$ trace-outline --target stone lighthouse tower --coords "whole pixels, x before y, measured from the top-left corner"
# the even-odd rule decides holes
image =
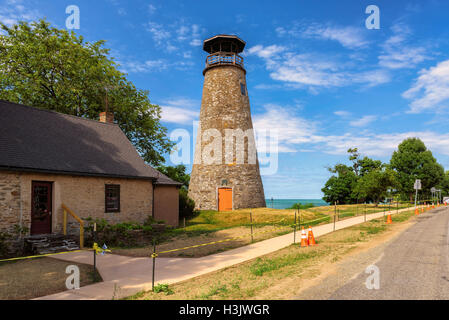
[[[246,72],[243,62],[243,58],[239,55],[245,47],[245,42],[233,35],[218,35],[204,41],[203,49],[210,54],[206,57],[206,65],[203,72],[204,80],[200,118],[189,190],[189,195],[195,202],[197,209],[208,210],[229,210],[245,208],[265,207],[264,191],[260,175],[246,83]]]

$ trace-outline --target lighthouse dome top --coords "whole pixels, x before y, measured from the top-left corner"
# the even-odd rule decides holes
[[[238,37],[234,35],[228,35],[220,34],[222,35],[217,35],[208,39],[204,40],[203,45],[203,50],[211,54],[217,52],[227,52],[238,53],[242,52],[244,48],[246,43]]]

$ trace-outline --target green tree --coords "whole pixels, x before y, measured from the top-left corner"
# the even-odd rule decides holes
[[[182,183],[184,187],[188,188],[190,180],[190,175],[185,172],[186,170],[186,166],[181,164],[182,165],[172,166],[164,166],[162,165],[157,167],[157,170],[164,174],[170,178],[178,182]]]
[[[353,192],[356,198],[374,202],[376,205],[387,197],[389,189],[393,188],[397,185],[396,172],[390,169],[383,165],[383,168],[376,168],[366,172],[363,176],[360,177],[355,185]]]
[[[394,151],[390,161],[390,167],[397,172],[398,184],[398,188],[403,198],[412,200],[414,196],[414,181],[417,179],[421,179],[422,187],[422,195],[429,197],[431,187],[437,186],[443,181],[444,173],[444,169],[436,160],[433,156],[431,151],[427,149],[424,143],[419,138],[408,138],[401,142],[398,147],[398,150]]]
[[[105,41],[85,42],[82,36],[78,36],[73,32],[55,28],[44,20],[30,23],[22,22],[10,27],[0,23],[4,34],[0,36],[0,99],[97,120],[100,111],[104,111],[108,100],[109,109],[113,111],[116,122],[148,163],[156,165],[164,162],[163,154],[170,151],[173,145],[166,136],[166,128],[160,124],[161,110],[159,106],[150,103],[147,91],[138,89],[117,69],[118,65],[109,56],[109,50],[104,47]]]
[[[321,189],[324,195],[323,200],[329,203],[337,202],[340,204],[344,204],[353,203],[355,200],[353,196],[353,189],[357,181],[357,177],[354,172],[352,167],[342,164],[338,164],[331,168],[327,169],[336,175],[331,176],[328,180],[323,188]]]
[[[438,188],[442,190],[442,195],[445,196],[449,196],[449,171],[446,171],[440,184],[438,187]]]

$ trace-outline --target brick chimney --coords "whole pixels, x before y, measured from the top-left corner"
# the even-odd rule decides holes
[[[105,123],[113,123],[114,121],[114,114],[110,112],[101,112],[99,115],[99,121]]]

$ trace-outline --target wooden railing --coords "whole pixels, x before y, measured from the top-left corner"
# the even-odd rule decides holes
[[[73,211],[63,204],[61,206],[63,210],[63,234],[67,236],[67,213],[68,213],[76,220],[77,220],[80,225],[80,248],[84,248],[84,221],[79,218]]]
[[[237,54],[233,53],[219,52],[217,52],[207,56],[206,61],[206,68],[208,68],[217,65],[237,65],[243,68],[244,66],[243,62],[243,58]]]

